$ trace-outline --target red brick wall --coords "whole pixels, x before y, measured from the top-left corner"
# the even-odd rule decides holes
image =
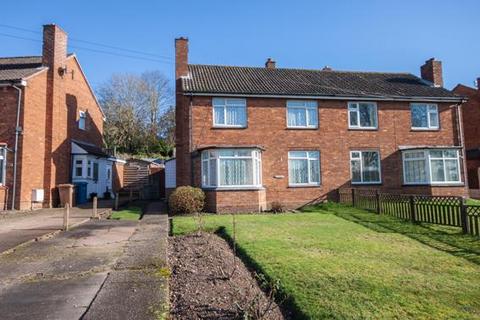
[[[380,187],[384,189],[398,189],[408,193],[419,192],[427,194],[444,192],[449,194],[466,195],[464,187],[447,188],[413,187],[403,187],[401,155],[397,148],[403,145],[459,145],[455,110],[451,104],[439,104],[441,130],[437,131],[411,132],[409,103],[399,102],[377,102],[378,110],[379,129],[375,131],[360,131],[348,129],[347,101],[318,100],[319,110],[319,128],[315,130],[294,130],[286,128],[286,99],[247,98],[248,127],[244,129],[212,129],[212,114],[211,97],[194,97],[192,103],[192,112],[191,151],[202,145],[229,144],[261,145],[266,149],[262,154],[263,183],[266,189],[266,202],[278,201],[290,207],[296,207],[317,199],[322,199],[335,196],[337,187],[350,186],[349,150],[374,148],[380,150],[382,161],[382,177],[383,183]],[[321,186],[317,187],[293,188],[288,186],[288,154],[289,150],[319,150],[321,157]],[[189,157],[188,147],[177,145],[177,181],[190,182]],[[199,185],[200,168],[197,157],[194,167],[195,185]],[[180,110],[188,108],[188,99],[182,98]],[[182,139],[188,140],[188,130],[184,130]],[[279,175],[284,176],[282,180],[273,177]],[[184,115],[183,121],[188,118]]]
[[[228,213],[245,213],[263,211],[267,209],[266,196],[266,192],[263,188],[262,190],[245,190],[223,191],[211,191],[205,190],[206,197],[205,212]]]

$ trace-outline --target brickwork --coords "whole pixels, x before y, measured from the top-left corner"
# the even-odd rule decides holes
[[[206,198],[205,212],[228,213],[246,213],[263,211],[267,209],[266,196],[266,191],[263,189],[259,190],[219,190],[213,191],[205,190]]]

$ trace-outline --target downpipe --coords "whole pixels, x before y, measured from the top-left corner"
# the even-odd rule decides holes
[[[20,128],[20,118],[22,98],[22,89],[16,85],[12,85],[13,88],[17,90],[18,94],[17,103],[16,124],[15,131],[15,139],[14,148],[13,152],[14,152],[13,175],[12,191],[11,210],[15,210],[16,187],[17,183],[17,167],[18,151],[19,137],[22,132],[22,128]]]

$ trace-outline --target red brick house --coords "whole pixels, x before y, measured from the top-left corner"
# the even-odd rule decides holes
[[[431,58],[421,68],[422,79],[409,73],[352,72],[335,71],[328,68],[313,70],[276,68],[275,62],[268,58],[265,67],[243,67],[188,64],[188,39],[181,38],[176,40],[176,184],[202,187],[207,196],[207,210],[215,212],[238,211],[248,212],[268,209],[272,202],[277,201],[288,207],[293,208],[324,199],[336,197],[338,188],[351,186],[382,189],[392,192],[431,194],[466,195],[461,126],[461,104],[464,99],[443,88],[442,63]]]
[[[462,105],[463,113],[463,128],[465,140],[465,145],[467,162],[468,180],[469,189],[479,189],[480,187],[479,182],[480,170],[480,76],[477,80],[477,88],[474,88],[460,84],[452,90],[459,95],[468,97],[468,101]]]
[[[102,138],[104,115],[86,78],[75,54],[67,54],[67,34],[56,25],[45,25],[43,31],[43,51],[41,56],[33,56],[6,58],[0,58],[0,108],[2,116],[0,118],[0,209],[24,209],[55,206],[58,200],[58,192],[56,188],[59,184],[82,181],[86,183],[88,192],[97,192],[101,194],[108,189],[112,190],[112,168],[116,160],[103,150],[103,142]]]

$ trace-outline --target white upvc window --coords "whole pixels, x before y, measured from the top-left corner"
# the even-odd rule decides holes
[[[74,172],[73,176],[76,178],[83,178],[84,176],[84,159],[82,158],[76,158],[74,162]]]
[[[316,101],[308,101],[292,100],[288,100],[287,103],[287,128],[318,128],[318,107]]]
[[[213,123],[214,127],[234,127],[242,128],[246,127],[247,123],[246,103],[245,99],[216,98],[213,98]]]
[[[289,184],[291,186],[316,186],[320,185],[320,153],[317,151],[289,151],[288,154],[288,162]]]
[[[261,154],[259,150],[255,149],[215,149],[213,150],[207,150],[203,151],[201,157],[202,167],[202,186],[206,188],[215,188],[219,187],[234,188],[256,187],[257,188],[262,186],[261,167]]]
[[[6,148],[2,147],[0,147],[0,186],[1,186],[5,185],[6,175]]]
[[[365,151],[356,150],[350,152],[351,179],[352,184],[376,184],[381,183],[381,166],[380,155],[378,151],[367,150]]]
[[[376,103],[370,102],[348,102],[348,120],[350,129],[365,129],[372,130],[378,128],[378,122],[377,107]]]
[[[415,130],[435,130],[439,129],[439,120],[438,107],[436,104],[412,103],[411,106],[411,128]]]
[[[79,111],[79,116],[78,125],[79,129],[84,130],[86,130],[86,112],[82,111]]]
[[[92,178],[92,160],[87,160],[87,171],[86,169],[87,174],[86,177],[88,178]]]
[[[460,173],[460,159],[458,149],[432,149],[430,150],[410,150],[402,152],[403,162],[403,168],[404,184],[462,184]]]

